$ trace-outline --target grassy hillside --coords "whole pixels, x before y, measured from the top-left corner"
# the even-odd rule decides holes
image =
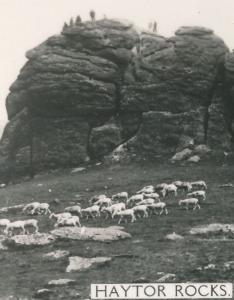
[[[45,175],[39,175],[33,180],[19,184],[9,186],[0,190],[0,207],[17,204],[31,202],[33,197],[35,201],[51,203],[52,210],[57,212],[74,202],[78,201],[84,206],[88,206],[87,200],[95,194],[104,193],[111,195],[117,192],[124,191],[132,193],[146,185],[177,180],[204,180],[208,183],[207,199],[201,206],[201,210],[187,212],[178,206],[178,199],[172,198],[166,198],[169,214],[165,216],[152,216],[147,219],[138,219],[136,223],[124,225],[127,232],[132,235],[132,239],[123,241],[108,243],[77,241],[58,241],[52,245],[39,248],[21,249],[13,249],[6,251],[0,251],[1,270],[0,277],[0,299],[10,295],[24,296],[30,299],[36,290],[44,287],[49,280],[63,278],[69,278],[77,280],[77,285],[68,288],[54,288],[55,294],[51,295],[51,299],[76,299],[75,293],[80,293],[82,299],[88,298],[90,283],[125,283],[132,282],[141,277],[153,282],[160,277],[157,272],[175,273],[178,281],[216,282],[225,281],[232,282],[234,278],[234,272],[213,271],[209,270],[199,272],[194,269],[212,263],[218,266],[222,266],[224,262],[234,260],[233,242],[201,241],[189,235],[188,231],[193,226],[215,222],[232,223],[234,207],[234,188],[221,189],[217,186],[224,183],[233,182],[234,167],[226,167],[208,165],[186,166],[179,166],[147,163],[121,166],[117,165],[109,167],[93,166],[80,173],[71,174],[70,170],[60,171]],[[50,262],[43,260],[42,255],[57,249],[64,249],[70,251],[71,256],[93,257],[98,256],[113,256],[117,254],[129,254],[133,256],[115,258],[107,265],[81,272],[65,273],[68,262],[68,258],[55,262]],[[82,225],[89,226],[105,226],[116,224],[117,221],[97,219],[88,221],[81,219]],[[41,232],[47,232],[53,228],[53,223],[44,216],[38,217]],[[186,237],[183,241],[171,242],[163,240],[165,235],[174,231]],[[24,219],[25,215],[19,214],[1,214],[1,219],[6,217],[12,220]],[[60,199],[59,203],[52,202],[56,198]]]

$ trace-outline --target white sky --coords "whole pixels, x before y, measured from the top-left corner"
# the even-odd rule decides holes
[[[42,42],[51,35],[60,33],[63,25],[64,21],[69,21],[71,17],[76,17],[79,13],[83,20],[87,19],[89,14],[89,9],[95,9],[97,18],[102,18],[105,13],[108,18],[121,18],[131,20],[137,25],[146,28],[150,20],[157,20],[159,33],[166,36],[172,35],[177,28],[183,25],[198,25],[212,28],[216,34],[223,38],[227,45],[232,49],[234,48],[234,0],[0,0],[0,40],[1,44],[0,49],[0,135],[1,133],[1,127],[5,124],[7,119],[5,107],[5,99],[8,93],[9,86],[16,78],[20,69],[25,64],[25,52]]]

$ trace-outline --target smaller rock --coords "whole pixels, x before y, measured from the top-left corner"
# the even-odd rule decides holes
[[[162,283],[175,281],[176,277],[176,275],[174,274],[169,273],[167,274],[166,274],[158,279],[158,280],[155,281],[157,282],[162,282]]]
[[[48,299],[48,296],[54,293],[55,292],[49,289],[41,289],[35,292],[37,293],[34,294],[34,298],[39,299]]]
[[[5,183],[1,183],[0,186],[0,188],[2,188],[6,187],[6,184]]]
[[[216,265],[212,264],[208,264],[208,265],[204,267],[204,270],[212,270],[216,269]]]
[[[59,279],[55,280],[52,280],[48,282],[48,285],[51,286],[58,286],[67,285],[71,285],[75,283],[76,283],[76,281],[71,279]]]
[[[72,169],[71,173],[75,173],[84,171],[85,170],[87,169],[84,167],[80,167]]]
[[[193,153],[201,156],[205,156],[207,154],[211,153],[211,150],[209,146],[208,148],[208,146],[204,144],[199,144],[201,145],[198,145],[195,147],[193,152],[195,152]]]
[[[43,255],[43,258],[50,260],[56,260],[64,258],[68,256],[69,256],[70,252],[69,254],[69,251],[63,250],[55,250],[57,251],[50,252]]]
[[[179,161],[183,160],[187,158],[192,154],[192,150],[191,150],[187,148],[181,151],[176,153],[171,159],[172,162]]]
[[[224,265],[224,269],[225,271],[234,270],[234,261],[227,261],[229,262],[225,262]]]
[[[197,155],[195,155],[191,157],[186,161],[190,162],[195,163],[199,162],[201,158]]]
[[[42,187],[44,185],[42,183],[38,183],[37,185],[38,187]]]
[[[234,185],[232,183],[229,183],[225,184],[219,185],[219,188],[234,188]]]
[[[111,258],[109,257],[101,257],[89,258],[85,258],[77,256],[73,256],[75,257],[69,257],[69,264],[65,272],[78,271],[84,270],[89,268],[94,264],[104,264],[111,261]]]
[[[6,243],[7,246],[15,246],[13,247],[20,246],[41,246],[48,245],[54,242],[56,239],[53,235],[45,233],[36,233],[38,234],[19,235],[12,236],[11,238],[6,239],[4,243]]]
[[[183,240],[184,238],[184,237],[180,235],[175,233],[174,231],[172,234],[170,234],[166,235],[165,239],[173,241],[179,240]]]

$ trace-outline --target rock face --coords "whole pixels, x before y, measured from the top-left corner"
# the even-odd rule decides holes
[[[134,137],[133,152],[142,152],[148,156],[157,156],[165,153],[172,155],[185,136],[194,139],[195,144],[208,143],[210,147],[230,150],[230,123],[225,121],[232,118],[227,113],[227,107],[234,103],[229,96],[233,96],[233,56],[229,55],[225,58],[228,50],[223,41],[210,30],[199,27],[181,27],[170,39],[148,32],[138,32],[131,23],[105,19],[94,22],[87,22],[65,27],[60,35],[53,36],[35,48],[26,53],[28,61],[22,69],[17,79],[11,86],[6,102],[9,121],[4,131],[0,146],[0,165],[1,173],[10,176],[17,173],[35,172],[56,167],[75,166],[92,158],[101,158],[123,143]],[[217,98],[214,108],[213,103],[218,88],[223,84],[225,88]],[[224,61],[226,69],[225,80],[223,71]],[[218,143],[219,137],[223,139],[222,144]]]

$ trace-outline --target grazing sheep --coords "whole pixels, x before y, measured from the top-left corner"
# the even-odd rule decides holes
[[[98,200],[107,198],[108,197],[104,194],[100,194],[102,195],[96,195],[92,197],[89,201],[90,204],[93,204],[98,201]]]
[[[155,199],[151,198],[147,198],[149,199],[145,199],[137,203],[136,202],[136,206],[143,205],[147,205],[154,204],[155,203]]]
[[[24,206],[23,211],[24,212],[31,213],[32,210],[41,205],[40,204],[39,202],[33,202],[31,203],[30,203]]]
[[[3,227],[3,230],[5,230],[5,228],[10,222],[10,220],[6,219],[0,219],[0,227]]]
[[[160,191],[164,189],[168,184],[166,183],[160,183],[162,184],[158,184],[155,186],[155,190],[157,191]]]
[[[180,206],[185,205],[187,211],[189,209],[189,205],[193,205],[193,210],[197,209],[196,208],[200,209],[199,200],[196,198],[189,198],[181,200],[180,199],[179,204]]]
[[[66,218],[58,219],[54,226],[54,227],[63,226],[77,226],[81,227],[80,221],[78,216],[73,216],[69,218]]]
[[[125,203],[118,203],[114,204],[109,207],[104,207],[102,210],[102,212],[106,212],[107,213],[106,218],[107,219],[108,217],[108,213],[110,216],[111,214],[112,220],[117,212],[127,209],[126,208],[126,207]]]
[[[82,215],[86,215],[86,219],[88,219],[90,215],[91,218],[96,217],[100,217],[100,206],[96,205],[93,205],[93,206],[83,209],[81,209]]]
[[[65,212],[56,214],[54,213],[50,214],[49,218],[51,219],[54,218],[57,220],[65,218],[69,218],[72,217],[71,213],[69,212]]]
[[[152,185],[148,185],[150,186],[143,187],[141,190],[137,191],[136,195],[137,194],[149,194],[154,193],[154,186]]]
[[[50,214],[51,214],[51,212],[49,208],[49,204],[47,203],[39,203],[39,206],[34,207],[31,211],[32,216],[33,215],[38,214],[42,214],[46,215],[47,213]]]
[[[205,191],[195,191],[190,193],[189,194],[188,192],[187,197],[191,198],[195,197],[193,198],[199,198],[197,199],[205,201],[206,197],[206,195]]]
[[[101,207],[106,206],[107,206],[107,207],[112,205],[112,200],[109,198],[102,198],[104,199],[100,199],[93,204],[96,205],[97,205]]]
[[[35,219],[27,219],[29,220],[25,220],[24,223],[25,233],[28,233],[29,235],[29,231],[25,229],[28,227],[31,227],[35,229],[35,233],[38,233],[39,231],[38,225],[38,221]]]
[[[158,214],[157,211],[160,210],[159,215],[162,215],[164,211],[165,215],[169,214],[168,213],[168,211],[166,207],[166,203],[164,202],[158,202],[160,203],[155,203],[147,205],[150,210],[152,210],[153,213]]]
[[[15,229],[19,229],[22,230],[22,233],[25,234],[25,230],[24,225],[25,225],[25,221],[13,221],[15,222],[11,222],[7,224],[5,230],[4,229],[4,234],[8,235],[12,235],[13,234]]]
[[[126,203],[127,205],[128,206],[133,205],[138,202],[143,201],[144,197],[144,194],[137,194],[139,195],[134,195],[129,198]]]
[[[122,201],[126,202],[128,199],[128,193],[126,192],[121,192],[119,193],[118,193],[112,196],[112,201]]]
[[[138,216],[143,213],[143,218],[147,218],[148,216],[148,209],[147,205],[138,205],[132,208],[136,216]]]
[[[73,213],[78,214],[82,217],[82,209],[80,205],[75,205],[73,206],[67,207],[65,208],[65,212]]]
[[[192,187],[191,183],[187,182],[180,181],[176,181],[172,183],[176,186],[178,191],[180,190],[184,192],[188,192],[192,191]]]
[[[165,186],[164,187],[162,191],[163,195],[165,195],[165,196],[170,194],[174,194],[174,196],[177,196],[177,189],[176,185],[172,184],[168,184]]]
[[[131,222],[137,221],[136,220],[136,218],[134,214],[134,210],[132,209],[125,209],[127,210],[120,211],[115,214],[115,215],[120,217],[119,218],[118,224],[120,224],[123,219],[125,219],[126,224],[129,217],[130,219],[131,217]]]
[[[204,181],[200,180],[202,181],[197,181],[191,182],[192,188],[195,189],[199,189],[206,190],[207,189],[207,185],[206,185],[205,181]]]
[[[153,199],[160,201],[160,197],[158,193],[154,192],[155,193],[145,194],[144,195],[144,199],[152,198]]]

